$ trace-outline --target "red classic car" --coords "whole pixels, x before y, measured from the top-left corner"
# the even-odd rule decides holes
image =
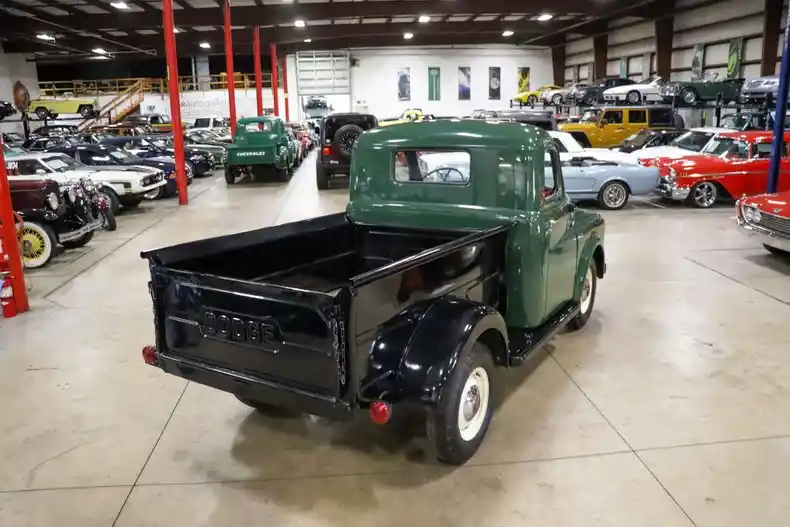
[[[770,253],[782,256],[790,256],[790,192],[780,192],[782,193],[766,194],[741,198],[736,204],[736,217],[738,225],[741,231],[748,236],[759,240]]]
[[[697,208],[711,208],[719,198],[736,198],[743,195],[752,195],[763,193],[766,189],[773,137],[773,133],[764,131],[734,131],[720,134],[711,140],[699,154],[676,159],[659,159],[657,163],[659,167],[661,176],[656,192],[663,197],[675,200],[686,200]],[[779,190],[790,190],[790,161],[788,157],[788,142],[790,138],[790,131],[786,131],[784,139],[784,145],[780,169]]]

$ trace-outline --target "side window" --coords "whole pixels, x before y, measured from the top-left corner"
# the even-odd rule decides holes
[[[645,124],[647,121],[647,110],[638,110],[630,109],[628,115],[629,123],[634,124]]]
[[[158,116],[155,115],[150,118],[150,124],[161,124],[162,121],[161,120],[159,116]]]
[[[770,159],[772,148],[772,143],[757,143],[752,146],[752,157],[760,159]],[[783,147],[781,157],[788,157],[788,144],[783,142]]]
[[[656,108],[650,110],[648,115],[649,119],[650,126],[657,125],[671,126],[673,122],[673,117],[672,110],[668,108]]]
[[[433,183],[453,185],[465,185],[469,183],[470,179],[471,158],[469,153],[464,151],[436,151],[405,150],[396,152],[393,159],[393,172],[395,180],[402,183]]]
[[[747,159],[749,156],[749,150],[750,148],[748,144],[742,141],[737,141],[730,146],[727,151],[725,155],[729,158],[740,159]]]
[[[44,167],[35,159],[24,159],[22,160],[6,161],[6,169],[9,176],[17,176],[36,175],[36,170],[42,170],[46,171]]]
[[[548,199],[559,194],[562,188],[562,180],[561,163],[559,153],[553,149],[547,149],[544,155],[544,175],[543,198]]]
[[[563,153],[567,152],[568,151],[560,139],[555,137],[556,138],[552,138],[552,140],[554,144],[557,148],[558,152]]]
[[[607,124],[623,124],[623,110],[607,110],[602,117],[602,123]]]

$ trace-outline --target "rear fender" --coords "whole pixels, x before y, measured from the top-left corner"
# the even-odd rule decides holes
[[[395,401],[413,400],[429,407],[437,404],[443,389],[462,353],[485,335],[484,339],[494,355],[496,364],[506,364],[508,345],[506,324],[498,311],[491,307],[459,298],[445,297],[435,302],[424,314],[417,325],[406,348],[395,378]]]
[[[596,262],[597,278],[603,278],[606,269],[605,256],[601,236],[594,232],[592,235],[587,238],[580,254],[579,262],[576,274],[574,290],[574,300],[579,301],[581,297],[581,293],[585,276],[591,262],[594,258]]]

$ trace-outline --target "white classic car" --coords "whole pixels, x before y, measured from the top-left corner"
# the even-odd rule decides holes
[[[49,178],[62,185],[84,178],[89,179],[100,185],[105,193],[112,192],[121,199],[109,202],[114,203],[120,202],[125,206],[135,206],[141,202],[145,194],[155,191],[166,184],[163,172],[159,170],[152,171],[145,166],[137,170],[126,168],[119,170],[97,170],[87,166],[64,154],[41,152],[14,156],[6,159],[6,169],[9,177],[32,179]]]
[[[609,161],[626,164],[636,164],[637,160],[630,154],[604,148],[584,148],[579,143],[570,133],[555,131],[548,131],[559,151],[561,160],[564,161],[580,157],[591,158],[602,161]]]
[[[709,127],[692,128],[675,139],[669,145],[665,146],[650,147],[638,150],[630,154],[624,154],[632,157],[634,163],[642,159],[665,158],[679,158],[699,153],[718,133],[733,131],[725,128]]]
[[[662,102],[663,98],[659,93],[663,80],[659,77],[653,77],[650,81],[634,84],[618,86],[605,90],[603,93],[604,100],[608,103],[616,103],[620,101],[624,101],[633,104],[638,104],[645,101],[650,102]]]

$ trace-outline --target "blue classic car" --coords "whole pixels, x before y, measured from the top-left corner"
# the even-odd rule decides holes
[[[562,172],[566,192],[574,201],[587,200],[595,200],[600,208],[610,210],[618,210],[623,208],[627,203],[631,195],[643,195],[650,194],[658,184],[659,178],[659,169],[655,167],[646,167],[639,165],[600,160],[589,157],[576,157],[562,162]]]

